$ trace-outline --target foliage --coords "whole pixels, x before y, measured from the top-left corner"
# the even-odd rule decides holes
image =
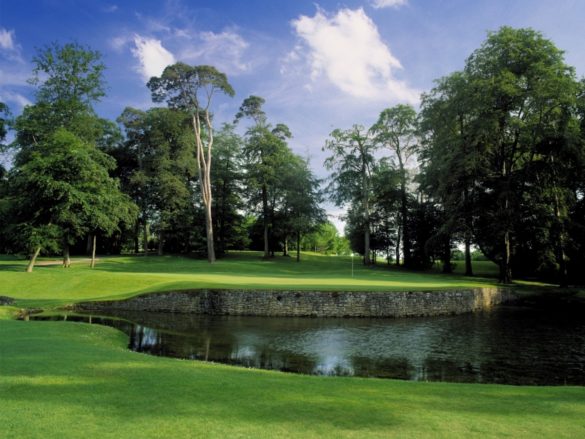
[[[260,212],[263,231],[262,238],[265,258],[272,256],[277,248],[281,248],[287,255],[289,239],[295,237],[297,242],[297,259],[298,261],[301,235],[310,231],[324,218],[324,211],[318,206],[321,199],[318,180],[314,176],[310,169],[307,161],[294,154],[286,143],[292,136],[289,127],[280,123],[273,127],[267,121],[266,115],[262,108],[266,100],[257,96],[250,96],[244,100],[236,117],[236,122],[245,118],[252,119],[253,125],[247,130],[243,151],[246,163],[245,168],[245,184],[250,203]]]
[[[370,265],[371,204],[373,196],[372,175],[376,160],[374,154],[377,148],[370,131],[359,125],[355,125],[350,129],[345,131],[337,129],[332,132],[323,149],[328,151],[332,154],[325,160],[325,167],[332,172],[331,181],[327,189],[331,199],[340,207],[350,202],[356,213],[358,208],[362,219],[364,264]]]
[[[140,221],[143,229],[148,226],[158,235],[159,252],[162,253],[165,243],[170,251],[188,252],[190,247],[184,247],[190,240],[189,236],[193,232],[188,229],[194,225],[193,210],[194,196],[192,184],[196,171],[196,163],[192,149],[193,135],[189,126],[191,120],[186,113],[178,110],[162,108],[153,108],[145,112],[131,108],[126,108],[118,120],[125,128],[126,142],[111,152],[118,160],[118,173],[121,177],[125,190],[140,208]],[[177,222],[180,218],[187,227],[183,229]]]
[[[225,124],[216,136],[213,157],[215,168],[212,178],[212,188],[214,195],[214,225],[218,254],[223,255],[227,250],[248,248],[249,240],[244,223],[245,219],[242,213],[245,209],[244,196],[244,171],[245,167],[243,153],[243,139],[235,133],[233,125]]]
[[[76,43],[61,45],[54,43],[39,50],[33,61],[33,77],[28,81],[37,87],[35,104],[26,106],[22,114],[15,120],[16,138],[13,146],[19,149],[15,162],[16,166],[27,161],[29,152],[38,144],[46,141],[58,127],[65,128],[87,142],[97,142],[103,135],[106,122],[95,115],[93,104],[99,101],[105,94],[105,85],[103,77],[104,66],[99,53]]]
[[[36,247],[55,248],[62,238],[70,245],[74,239],[99,230],[109,235],[116,230],[120,222],[132,220],[134,209],[127,197],[119,192],[118,182],[110,177],[108,173],[114,166],[113,160],[105,154],[64,129],[58,129],[49,140],[34,151],[26,163],[11,170],[9,181],[9,196],[12,204],[10,212],[11,224],[8,229],[14,229],[16,241],[12,245],[27,252]]]
[[[347,255],[350,253],[348,248],[346,248],[344,238],[340,236],[338,231],[334,224],[328,221],[320,224],[318,226],[314,231],[305,235],[302,240],[302,248],[307,251],[315,252],[327,255]]]
[[[400,221],[404,264],[407,268],[412,266],[411,243],[411,235],[408,214],[408,199],[407,188],[409,181],[407,170],[408,163],[415,151],[416,145],[416,112],[410,105],[400,104],[394,107],[388,108],[382,111],[377,121],[372,128],[376,143],[384,146],[392,151],[400,182]]]
[[[188,112],[191,116],[195,140],[198,177],[205,214],[207,250],[207,256],[210,263],[215,262],[215,240],[213,230],[212,205],[212,165],[213,129],[210,108],[214,94],[222,93],[232,97],[235,93],[225,75],[212,66],[203,65],[199,66],[190,66],[180,62],[166,67],[161,76],[151,78],[147,85],[151,91],[153,102],[167,102],[169,107],[182,110]]]
[[[59,240],[64,253],[64,266],[69,265],[69,245],[86,234],[94,234],[98,231],[107,236],[117,230],[121,222],[131,222],[135,213],[133,204],[119,190],[118,182],[109,176],[114,167],[113,160],[97,148],[98,144],[103,147],[115,140],[116,131],[111,124],[95,115],[92,105],[104,96],[103,66],[98,53],[74,43],[60,46],[55,43],[41,50],[33,60],[33,77],[30,82],[37,87],[37,103],[26,107],[15,123],[16,139],[12,146],[17,149],[13,168],[9,174],[8,193],[3,203],[8,205],[5,220],[11,237],[13,250],[30,251],[34,248],[30,269],[41,247],[54,250]]]
[[[502,282],[510,282],[513,266],[519,274],[539,272],[539,266],[548,266],[557,272],[561,285],[566,283],[568,213],[576,202],[574,181],[582,148],[574,115],[578,87],[573,70],[564,63],[562,52],[540,34],[530,29],[515,29],[504,27],[497,32],[490,33],[486,41],[468,59],[464,70],[442,79],[434,90],[423,98],[422,124],[426,137],[426,144],[421,154],[425,163],[423,186],[444,206],[445,216],[442,231],[448,233],[462,233],[469,249],[471,233],[484,254],[500,264]]]

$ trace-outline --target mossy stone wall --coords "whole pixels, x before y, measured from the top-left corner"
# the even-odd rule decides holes
[[[146,294],[122,301],[85,302],[77,305],[77,309],[87,311],[123,310],[222,315],[344,317],[394,317],[427,316],[463,313],[488,309],[495,305],[513,300],[515,296],[508,289],[491,287],[457,290],[385,292],[333,291],[284,291],[266,290],[260,291],[238,290],[216,290],[208,289]]]

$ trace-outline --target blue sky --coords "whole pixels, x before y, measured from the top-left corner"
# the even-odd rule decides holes
[[[127,105],[146,109],[152,105],[145,84],[149,76],[160,74],[165,65],[179,60],[192,64],[212,64],[225,72],[236,91],[235,99],[218,99],[215,108],[217,122],[231,121],[242,100],[251,94],[264,96],[270,122],[288,124],[294,135],[291,145],[297,153],[308,155],[317,174],[324,177],[322,145],[333,128],[349,128],[354,122],[370,126],[381,110],[401,102],[417,105],[419,93],[432,88],[433,80],[463,67],[466,58],[486,38],[486,32],[503,26],[530,27],[540,31],[566,53],[566,62],[575,67],[579,76],[585,75],[585,0],[364,0],[360,1],[244,0],[169,0],[98,1],[86,0],[0,0],[0,100],[8,103],[16,115],[35,97],[26,82],[31,70],[31,59],[37,48],[54,41],[62,43],[76,41],[101,52],[107,68],[108,95],[96,108],[103,117],[116,118]]]

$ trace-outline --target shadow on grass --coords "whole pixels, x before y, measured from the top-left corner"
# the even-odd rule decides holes
[[[24,272],[26,268],[26,264],[0,264],[0,273],[1,271],[20,272]]]

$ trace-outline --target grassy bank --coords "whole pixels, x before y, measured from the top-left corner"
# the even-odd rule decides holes
[[[126,350],[126,337],[111,328],[70,323],[0,321],[0,436],[7,438],[34,437],[44,438],[87,437],[304,437],[462,437],[585,437],[585,387],[525,387],[406,382],[372,379],[315,377],[245,369],[136,354]]]
[[[103,259],[92,271],[83,260],[66,271],[58,265],[41,265],[31,274],[24,273],[25,261],[0,257],[0,294],[17,298],[16,306],[0,308],[0,438],[130,437],[424,437],[585,437],[585,387],[525,387],[402,382],[389,380],[304,376],[155,357],[134,353],[126,349],[127,337],[110,328],[65,322],[23,322],[10,320],[24,307],[52,307],[83,300],[126,297],[143,292],[205,287],[228,288],[284,288],[332,290],[415,290],[475,287],[494,284],[494,267],[488,263],[476,263],[477,278],[470,279],[456,274],[416,273],[386,267],[364,268],[355,259],[353,278],[351,274],[351,259],[306,255],[301,264],[282,256],[265,262],[255,253],[236,253],[211,266],[204,261],[175,257],[122,257]]]
[[[160,257],[118,257],[102,259],[94,270],[90,269],[86,261],[76,263],[69,269],[64,269],[58,265],[45,265],[36,267],[33,273],[24,273],[26,261],[5,257],[0,260],[0,275],[2,279],[0,295],[10,296],[18,299],[17,306],[56,306],[83,300],[123,298],[146,292],[196,288],[223,288],[325,290],[428,290],[485,286],[496,283],[493,278],[481,276],[494,274],[493,264],[484,262],[476,263],[477,277],[469,278],[459,275],[445,275],[433,272],[427,273],[411,272],[381,265],[375,268],[364,268],[357,257],[354,261],[353,278],[351,258],[305,254],[301,263],[296,263],[294,259],[280,256],[267,261],[261,259],[259,253],[238,251],[212,265],[203,260],[197,260],[174,256]]]

